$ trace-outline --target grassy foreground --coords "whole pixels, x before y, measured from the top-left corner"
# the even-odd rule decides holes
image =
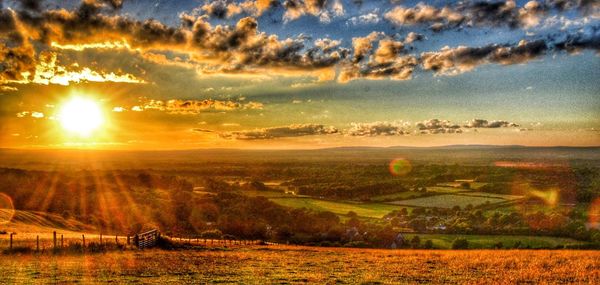
[[[382,250],[280,246],[258,247],[197,251],[168,251],[156,250],[115,252],[106,254],[54,256],[50,255],[8,255],[0,257],[0,284],[27,283],[70,283],[81,282],[88,283],[111,282],[119,284],[126,283],[170,283],[174,284],[191,283],[297,284],[308,283],[330,284],[339,283],[359,284],[363,283],[380,284],[449,283],[488,283],[492,284],[523,283],[575,283],[592,284],[600,279],[600,251],[496,250],[438,251],[404,250]]]

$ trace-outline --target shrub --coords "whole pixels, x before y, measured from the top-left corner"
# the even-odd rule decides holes
[[[463,238],[458,238],[454,240],[452,244],[452,249],[467,249],[469,245],[467,239]]]
[[[208,230],[201,233],[200,236],[201,238],[210,239],[221,239],[223,236],[222,232],[220,230],[216,229],[212,230]]]
[[[30,247],[22,246],[17,246],[10,249],[6,249],[2,252],[5,254],[25,254],[30,253],[33,251]]]
[[[432,240],[426,240],[423,246],[426,249],[431,249],[433,248],[433,244]]]
[[[170,239],[160,235],[157,241],[157,247],[162,249],[171,250],[175,249],[177,248],[177,244],[172,242]]]
[[[345,244],[344,243],[344,247],[348,247],[365,248],[369,246],[363,241],[352,241],[354,242],[349,242]]]

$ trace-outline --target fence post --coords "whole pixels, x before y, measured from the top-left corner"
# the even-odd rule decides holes
[[[86,235],[82,234],[82,244],[83,246],[82,247],[85,251],[85,245],[86,247],[85,242],[85,236]]]
[[[117,246],[118,244],[118,237],[119,236],[115,235],[115,242]]]
[[[39,252],[39,235],[37,235],[36,238],[36,252]]]
[[[127,245],[130,245],[130,236],[128,233],[127,238]]]
[[[11,251],[13,247],[13,234],[15,233],[10,233],[10,238],[9,247]]]
[[[56,231],[53,231],[53,247],[55,251],[57,248],[57,236]]]
[[[65,235],[61,234],[61,248],[64,248],[64,236]]]
[[[100,245],[102,245],[102,233],[100,233]]]

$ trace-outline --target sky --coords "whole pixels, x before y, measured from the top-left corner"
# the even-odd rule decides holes
[[[284,0],[195,1],[157,0],[72,0],[66,1],[0,0],[0,148],[192,149],[197,148],[316,148],[350,146],[433,146],[467,144],[550,146],[600,146],[600,2],[583,0],[508,1]]]

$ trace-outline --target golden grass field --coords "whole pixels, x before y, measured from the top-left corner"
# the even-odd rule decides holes
[[[3,255],[0,260],[0,284],[75,283],[126,283],[198,284],[209,283],[265,284],[301,284],[306,283],[329,284],[399,284],[432,283],[508,284],[523,283],[533,284],[558,283],[596,284],[600,282],[600,251],[494,250],[441,251],[437,250],[386,250],[300,247],[292,246],[254,246],[228,249],[170,251],[159,250],[131,251],[84,255]]]

